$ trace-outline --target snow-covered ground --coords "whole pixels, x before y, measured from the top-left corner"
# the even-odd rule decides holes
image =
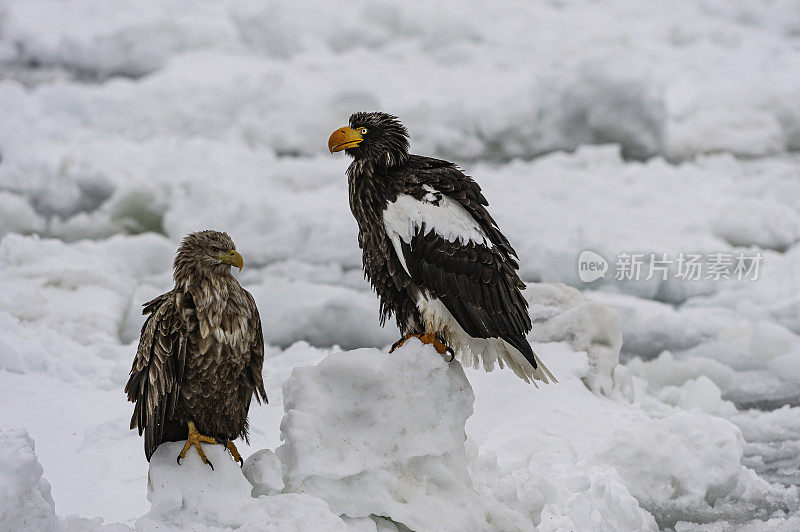
[[[128,2],[120,0],[5,0],[0,3],[0,530],[178,529],[437,530],[654,530],[800,529],[800,84],[800,6],[795,0],[664,2],[630,0],[526,2],[282,2],[255,0]],[[560,383],[534,388],[507,371],[462,370],[412,341],[388,358],[385,347],[398,337],[394,325],[378,328],[376,300],[363,279],[344,175],[347,159],[327,154],[326,139],[353,111],[377,109],[400,115],[412,133],[412,151],[456,160],[482,185],[498,223],[517,249],[535,324],[531,340]],[[128,428],[131,406],[122,394],[142,322],[140,304],[171,287],[171,262],[180,237],[204,227],[227,230],[246,259],[240,279],[258,303],[268,344],[264,372],[270,404],[251,408],[251,437],[244,474],[219,454],[213,474],[190,456],[180,469],[172,462],[173,446],[160,448],[148,470],[140,438]],[[678,256],[760,257],[757,280],[678,280]],[[621,256],[653,253],[673,261],[664,278],[643,266],[641,279],[615,280]],[[589,249],[609,262],[604,279],[582,282],[577,257]]]

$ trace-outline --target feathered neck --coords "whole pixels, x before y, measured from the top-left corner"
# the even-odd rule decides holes
[[[180,291],[191,295],[195,305],[199,309],[214,306],[224,306],[224,303],[240,286],[235,277],[228,271],[211,271],[207,268],[188,267],[175,270],[174,276],[176,289]]]

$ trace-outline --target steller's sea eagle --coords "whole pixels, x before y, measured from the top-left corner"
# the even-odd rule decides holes
[[[125,392],[135,405],[130,427],[144,434],[144,449],[148,461],[161,442],[188,440],[177,459],[179,463],[191,446],[195,447],[203,461],[212,467],[201,447],[200,442],[225,445],[235,460],[244,463],[232,440],[248,435],[248,410],[254,393],[258,402],[267,401],[262,375],[264,344],[259,314],[252,295],[242,288],[230,270],[232,266],[242,269],[243,259],[226,233],[214,231],[199,231],[186,236],[179,247],[174,263],[174,288],[145,304],[143,313],[149,315],[142,329],[140,340]]]
[[[393,349],[413,336],[433,345],[440,354],[450,353],[467,365],[492,369],[497,361],[502,368],[505,364],[528,383],[533,379],[547,382],[556,380],[533,351],[525,336],[531,329],[528,305],[521,292],[525,287],[517,273],[516,253],[487,210],[488,204],[476,182],[448,161],[410,154],[407,130],[395,116],[379,112],[357,112],[350,117],[349,125],[332,132],[328,144],[330,152],[344,151],[355,159],[347,170],[350,206],[359,228],[358,237],[365,273],[380,299],[381,323],[394,314],[402,336]]]

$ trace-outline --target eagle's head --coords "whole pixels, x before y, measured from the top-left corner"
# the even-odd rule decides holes
[[[188,281],[199,276],[209,277],[230,274],[231,266],[239,267],[240,272],[243,266],[243,257],[236,251],[234,243],[227,233],[211,230],[205,230],[189,234],[181,241],[174,263],[174,275],[176,282]]]
[[[328,146],[331,153],[344,150],[348,154],[357,160],[367,159],[374,163],[389,166],[403,163],[408,157],[409,144],[408,139],[408,132],[396,116],[380,112],[357,112],[350,116],[349,125],[334,131],[329,138]]]

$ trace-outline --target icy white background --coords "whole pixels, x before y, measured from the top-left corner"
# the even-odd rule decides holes
[[[158,529],[392,530],[399,522],[414,529],[675,530],[796,530],[800,525],[800,214],[800,7],[795,1],[607,2],[349,2],[2,0],[0,12],[0,529]],[[377,302],[363,280],[343,172],[348,160],[327,154],[326,137],[358,109],[398,114],[411,130],[413,151],[458,161],[483,187],[494,215],[518,251],[536,325],[531,340],[561,383],[535,389],[506,371],[489,374],[448,364],[414,343],[387,359],[384,348],[398,336],[394,327],[377,328]],[[195,459],[177,469],[167,445],[154,458],[149,480],[140,438],[127,429],[131,409],[122,392],[141,325],[140,304],[171,287],[170,263],[181,236],[204,227],[227,230],[246,259],[240,280],[257,298],[268,345],[264,371],[271,404],[252,408],[247,480],[215,449],[216,478]],[[760,252],[765,256],[758,282],[646,282],[583,284],[576,277],[576,256],[585,248],[612,257],[621,252]]]

